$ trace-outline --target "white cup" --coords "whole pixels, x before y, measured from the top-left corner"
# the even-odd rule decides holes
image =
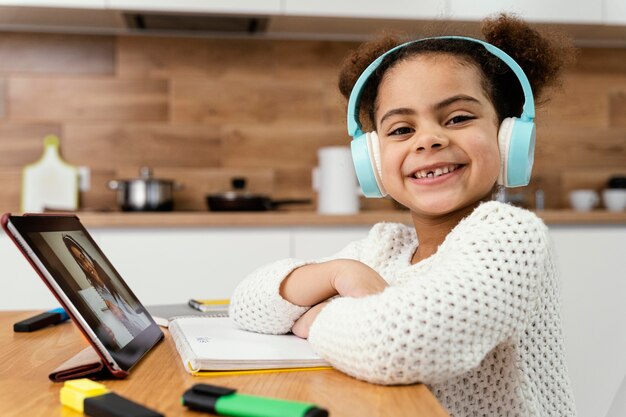
[[[589,189],[580,189],[569,192],[569,197],[570,203],[573,209],[577,211],[589,211],[593,209],[599,202],[599,198],[597,192],[593,190]]]
[[[614,189],[607,189],[603,190],[602,195],[603,204],[608,211],[617,212],[622,211],[626,209],[626,189],[620,189],[616,188]]]

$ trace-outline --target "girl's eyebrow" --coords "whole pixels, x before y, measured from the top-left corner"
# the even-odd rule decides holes
[[[392,109],[385,113],[381,118],[378,125],[382,125],[383,122],[388,118],[394,115],[413,115],[417,113],[412,109],[408,108],[395,108],[397,109]]]
[[[462,94],[460,94],[448,98],[436,104],[434,107],[436,110],[440,110],[458,101],[468,101],[473,103],[480,104],[480,101],[474,97]]]
[[[459,101],[466,101],[472,103],[480,104],[480,100],[468,95],[460,94],[458,95],[452,96],[441,101],[432,107],[436,110],[440,110],[450,105]],[[395,115],[415,115],[416,113],[414,109],[408,108],[398,108],[390,110],[381,117],[379,124],[380,126],[388,118]]]

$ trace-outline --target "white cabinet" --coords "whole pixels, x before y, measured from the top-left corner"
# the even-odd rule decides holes
[[[0,310],[39,309],[58,307],[58,303],[54,297],[25,258],[5,233],[0,230],[0,267],[2,272],[0,275]]]
[[[446,11],[446,0],[424,0],[420,1],[410,0],[371,1],[367,2],[356,0],[337,1],[333,0],[285,0],[283,11],[285,15],[294,16],[304,15],[309,16],[340,17],[372,18],[383,19],[430,19],[443,18]]]
[[[272,229],[209,229],[199,228],[195,229],[94,229],[90,232],[109,260],[143,304],[185,303],[189,298],[228,298],[239,281],[257,267],[290,256],[290,239],[288,230]],[[1,278],[0,310],[23,309],[41,309],[52,308],[59,305],[40,279],[6,235],[2,233],[0,237],[0,264],[3,270]]]
[[[103,229],[98,231],[96,235],[100,246],[111,262],[144,304],[162,304],[185,302],[190,298],[228,298],[241,279],[260,266],[289,256],[289,234],[287,230],[273,229],[228,229],[199,228],[195,229],[123,229],[117,230]]]
[[[604,16],[604,23],[608,24],[617,25],[626,25],[626,0],[603,0],[604,10],[603,9]]]
[[[42,7],[65,8],[88,9],[104,9],[106,5],[106,0],[22,0],[20,1],[0,0],[0,6],[32,7]]]
[[[616,226],[576,226],[549,227],[556,251],[557,263],[561,275],[565,345],[569,370],[572,381],[579,417],[604,417],[620,383],[626,374],[626,328],[623,323],[626,316],[626,225]]]
[[[172,12],[205,13],[215,13],[234,14],[243,13],[247,14],[252,13],[268,15],[281,13],[281,0],[238,0],[234,1],[224,0],[183,0],[179,1],[163,0],[106,0],[108,7],[117,10],[132,10],[149,11]]]
[[[487,16],[501,12],[510,12],[518,14],[521,18],[533,22],[578,23],[602,24],[602,1],[574,0],[553,0],[549,1],[541,0],[484,0],[471,2],[464,0],[449,0],[450,18],[454,20],[480,20]],[[617,2],[622,0],[611,0]]]
[[[369,231],[370,227],[362,226],[351,227],[297,228],[293,229],[292,236],[292,246],[291,250],[293,258],[309,260],[312,259],[317,259],[333,255],[341,250],[351,242],[365,238]]]

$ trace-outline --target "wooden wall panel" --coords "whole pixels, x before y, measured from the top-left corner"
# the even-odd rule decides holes
[[[626,86],[624,86],[624,89],[620,91],[611,94],[609,98],[610,111],[609,118],[609,126],[617,128],[626,128]]]
[[[109,75],[114,73],[115,39],[109,36],[52,34],[42,34],[1,32],[0,37],[0,72],[17,73],[62,74],[96,74]]]
[[[16,77],[10,78],[8,87],[9,119],[24,121],[120,121],[168,121],[168,82],[163,80],[140,79],[84,78]]]
[[[46,135],[53,134],[61,136],[61,124],[46,123],[38,124],[14,124],[0,123],[0,167],[11,167],[20,168],[27,164],[35,162],[42,156],[43,150],[43,140]],[[62,141],[61,153],[64,154],[64,145]]]
[[[543,118],[537,118],[537,126],[568,127],[586,128],[591,127],[609,127],[609,102],[608,95],[621,85],[626,85],[626,75],[570,73],[566,76],[562,91],[554,94],[549,103],[543,109]]]
[[[317,151],[320,147],[341,145],[349,147],[349,137],[341,126],[328,126],[320,124],[299,124],[280,124],[269,126],[260,124],[236,127],[225,128],[222,155],[222,166],[234,167],[301,168],[317,166]]]
[[[281,79],[290,79],[306,83],[311,80],[330,81],[332,86],[330,91],[336,91],[336,86],[341,63],[354,44],[349,42],[332,42],[328,41],[314,42],[286,41],[273,41],[273,64],[277,77]]]
[[[249,78],[265,78],[272,77],[274,63],[271,51],[271,42],[260,40],[230,40],[138,37],[121,37],[118,41],[118,71],[120,76],[136,76],[140,75],[158,78],[181,77],[202,77],[215,80]]]
[[[6,81],[4,78],[0,78],[0,120],[4,119],[6,115]]]
[[[62,142],[65,150],[64,154],[71,163],[99,168],[108,168],[120,166],[135,167],[134,174],[142,166],[215,167],[221,165],[221,130],[215,126],[158,124],[154,123],[138,124],[114,124],[98,122],[100,123],[72,123],[65,126]]]
[[[584,73],[599,74],[612,73],[624,76],[626,72],[626,48],[586,48],[580,49],[576,60],[575,69],[577,72]]]
[[[50,132],[60,135],[62,155],[71,163],[92,168],[92,190],[80,195],[85,208],[101,210],[116,209],[115,194],[105,186],[112,178],[135,177],[141,165],[153,166],[156,172],[186,183],[185,191],[178,192],[178,208],[204,210],[204,195],[210,190],[225,189],[231,176],[241,174],[256,178],[250,185],[277,198],[316,198],[311,186],[311,170],[317,163],[317,150],[322,146],[349,145],[345,122],[345,103],[336,88],[339,67],[347,53],[356,43],[323,41],[177,38],[130,36],[92,36],[16,33],[0,33],[0,172],[9,185],[0,193],[0,209],[18,206],[20,168],[41,156],[43,137]],[[547,208],[563,207],[568,190],[586,177],[579,172],[626,167],[626,49],[582,49],[577,64],[566,75],[563,88],[552,93],[552,100],[537,111],[538,138],[533,179],[529,187],[513,190],[532,206],[536,189],[545,191]],[[368,209],[395,207],[391,201],[363,199],[362,206]],[[599,183],[605,174],[593,174]]]
[[[172,80],[172,121],[176,123],[191,123],[212,124],[227,123],[241,125],[252,123],[265,123],[299,121],[314,122],[324,122],[324,97],[323,84],[313,81],[306,83],[280,80],[264,81],[247,79],[224,80],[177,78]]]
[[[119,37],[117,41],[117,67],[118,75],[122,77],[136,77],[167,78],[173,76],[210,77],[216,74],[211,74],[208,67],[208,49],[205,45],[205,41],[201,39],[163,38],[155,39],[155,38],[136,36],[138,37]]]
[[[582,169],[587,169],[595,167],[618,166],[626,166],[626,129],[581,128],[560,126],[562,127],[538,128],[536,148],[535,167],[540,170],[556,170],[577,168]]]
[[[10,168],[0,167],[0,212],[20,212],[21,178],[21,168]]]

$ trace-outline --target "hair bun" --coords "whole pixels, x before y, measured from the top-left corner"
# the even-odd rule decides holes
[[[500,48],[512,57],[524,71],[532,87],[537,102],[547,86],[558,85],[560,73],[564,67],[573,61],[573,48],[569,39],[565,36],[549,33],[541,33],[520,19],[506,14],[500,14],[492,18],[483,19],[481,30],[486,41]]]

